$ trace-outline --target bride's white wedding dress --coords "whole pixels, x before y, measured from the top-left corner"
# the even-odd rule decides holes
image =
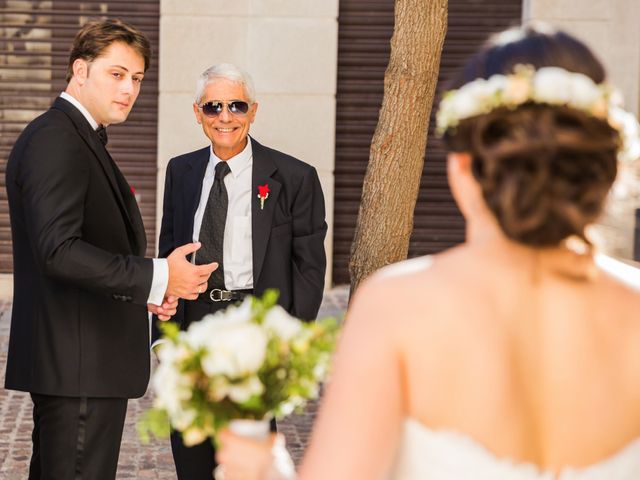
[[[481,480],[640,480],[640,439],[635,440],[618,452],[606,459],[590,466],[578,468],[565,467],[558,472],[546,471],[535,465],[499,458],[482,445],[461,433],[444,430],[431,430],[415,419],[405,419],[403,434],[391,480],[457,480],[462,479]]]

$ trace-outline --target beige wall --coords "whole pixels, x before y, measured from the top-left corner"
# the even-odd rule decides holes
[[[640,104],[640,1],[636,0],[524,0],[524,19],[545,21],[571,32],[590,46],[604,63],[607,69],[610,81],[622,91],[627,109],[638,115]],[[634,222],[634,209],[640,207],[640,165],[636,164],[623,166],[620,176],[630,180],[624,191],[617,189],[618,195],[612,198],[608,211],[597,229],[598,241],[606,252],[631,259]]]
[[[214,63],[231,62],[249,72],[254,79],[259,107],[251,132],[261,143],[295,156],[317,167],[324,190],[329,228],[326,244],[328,258],[331,258],[336,83],[337,67],[337,28],[338,0],[161,0],[158,159],[158,232],[161,218],[162,194],[166,164],[173,156],[206,146],[208,141],[194,118],[192,104],[196,77],[205,69]]]

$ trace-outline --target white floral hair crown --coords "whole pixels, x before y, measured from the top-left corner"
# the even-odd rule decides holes
[[[474,116],[488,113],[495,109],[504,107],[514,109],[523,104],[531,102],[556,106],[564,106],[579,110],[607,121],[611,127],[619,131],[621,142],[618,157],[621,161],[634,161],[640,157],[640,126],[635,116],[621,108],[621,97],[617,91],[605,83],[597,84],[590,78],[583,74],[568,71],[558,67],[543,67],[536,70],[531,65],[517,65],[514,69],[514,73],[509,75],[496,74],[487,79],[478,78],[464,85],[459,89],[446,92],[440,104],[436,119],[436,133],[441,136],[448,130],[454,128],[463,120]]]

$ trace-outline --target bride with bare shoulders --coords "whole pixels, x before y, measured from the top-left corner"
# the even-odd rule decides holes
[[[350,308],[334,369],[299,476],[303,479],[554,479],[640,479],[640,289],[599,267],[584,229],[598,218],[617,171],[617,166],[630,152],[634,122],[615,106],[602,66],[585,45],[568,34],[539,27],[526,27],[499,34],[470,59],[439,107],[438,126],[448,147],[448,173],[451,190],[467,222],[467,242],[441,254],[398,263],[376,273],[359,289]],[[274,478],[267,448],[225,431],[219,456],[227,479]]]

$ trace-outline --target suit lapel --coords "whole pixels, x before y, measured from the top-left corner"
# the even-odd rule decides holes
[[[93,129],[82,113],[69,102],[59,97],[54,102],[53,107],[63,111],[74,123],[81,137],[93,152],[108,180],[128,229],[133,250],[141,256],[146,248],[146,236],[140,212],[130,188],[124,177]]]
[[[193,237],[194,217],[198,206],[202,191],[202,186],[206,169],[210,156],[210,147],[205,147],[195,153],[188,163],[187,169],[183,178],[183,186],[182,190],[183,194],[184,209],[182,213],[185,220],[185,226],[183,233],[182,244],[193,242]]]
[[[121,196],[126,207],[125,213],[127,214],[134,234],[137,251],[139,256],[144,256],[146,248],[146,234],[140,210],[130,186],[121,172],[113,160],[110,160],[113,162],[114,172]]]
[[[253,264],[253,271],[254,287],[260,276],[271,231],[273,216],[282,184],[271,177],[277,171],[277,167],[271,158],[267,150],[251,137],[253,159],[251,197]],[[258,194],[258,185],[268,185],[269,193],[262,207]]]

